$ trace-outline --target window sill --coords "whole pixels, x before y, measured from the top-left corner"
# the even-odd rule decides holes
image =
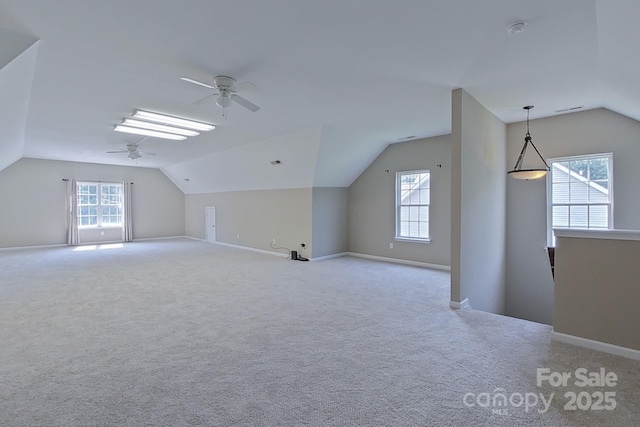
[[[395,237],[394,240],[397,241],[407,242],[416,243],[426,244],[430,243],[430,239],[428,237],[427,239],[421,238],[417,238],[399,237]]]

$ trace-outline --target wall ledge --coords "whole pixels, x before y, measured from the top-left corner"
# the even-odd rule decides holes
[[[553,231],[556,237],[582,238],[616,240],[625,240],[640,241],[640,230],[624,230],[620,229],[606,230],[586,230],[570,229],[554,228]]]
[[[597,341],[553,331],[551,333],[551,340],[582,347],[615,355],[638,361],[640,361],[640,351],[638,350],[598,341]]]

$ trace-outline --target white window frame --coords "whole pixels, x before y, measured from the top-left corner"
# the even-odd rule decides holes
[[[78,228],[83,229],[108,228],[122,228],[123,226],[124,204],[123,191],[123,186],[121,182],[110,182],[88,181],[78,181],[77,185],[78,211]],[[120,203],[115,205],[111,204],[105,205],[102,204],[102,186],[116,186],[120,187]],[[95,185],[97,188],[97,192],[96,197],[97,201],[97,205],[85,205],[81,204],[81,185]],[[95,206],[97,213],[97,220],[96,224],[81,225],[82,209],[83,206]],[[103,207],[113,207],[115,206],[120,208],[120,222],[118,223],[104,222],[102,210]]]
[[[547,244],[551,247],[555,247],[555,237],[553,231],[553,222],[552,207],[558,205],[586,206],[593,205],[604,205],[608,206],[608,225],[607,229],[614,229],[614,210],[613,153],[600,153],[595,154],[570,156],[547,159],[550,168],[550,172],[548,173],[546,182],[547,186]],[[607,203],[559,203],[553,204],[552,197],[553,164],[557,163],[580,160],[589,160],[595,158],[608,158],[609,165],[608,172],[608,180],[609,202]],[[581,227],[580,229],[589,229],[588,224],[587,227]],[[570,228],[577,229],[575,226]]]
[[[430,229],[431,231],[431,211],[430,207],[431,197],[431,183],[429,187],[429,203],[427,204],[422,203],[416,204],[402,204],[401,197],[401,178],[403,175],[418,174],[429,174],[429,180],[431,180],[431,174],[429,169],[423,169],[425,170],[402,171],[396,172],[396,184],[395,207],[395,241],[403,241],[421,243],[429,243],[431,236]],[[422,237],[404,236],[401,233],[401,206],[412,206],[427,207],[428,211],[427,232],[427,238]]]

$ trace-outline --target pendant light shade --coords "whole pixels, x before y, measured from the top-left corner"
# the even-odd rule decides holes
[[[529,113],[533,106],[526,106],[522,108],[527,110],[527,131],[524,139],[525,141],[522,149],[513,170],[509,171],[508,174],[516,179],[527,180],[538,179],[544,177],[549,170],[549,167],[544,159],[534,144],[529,130]],[[522,169],[522,165],[527,148],[529,144],[533,147],[543,164],[544,164],[544,168],[527,169]]]

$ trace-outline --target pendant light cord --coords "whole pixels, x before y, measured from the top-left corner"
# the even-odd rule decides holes
[[[514,171],[517,171],[521,169],[526,150],[529,143],[532,146],[544,164],[547,170],[550,169],[547,163],[533,142],[530,133],[529,124],[530,116],[530,109],[534,107],[530,106],[528,107],[524,107],[527,111],[527,123],[526,121],[527,131],[525,137],[525,144],[524,144],[520,154],[514,167]]]
[[[548,171],[549,167],[547,163],[537,148],[534,144],[530,135],[529,126],[529,119],[530,109],[527,109],[527,132],[525,140],[527,140],[527,136],[528,137],[528,141],[535,150],[539,157],[541,159],[545,166]]]

